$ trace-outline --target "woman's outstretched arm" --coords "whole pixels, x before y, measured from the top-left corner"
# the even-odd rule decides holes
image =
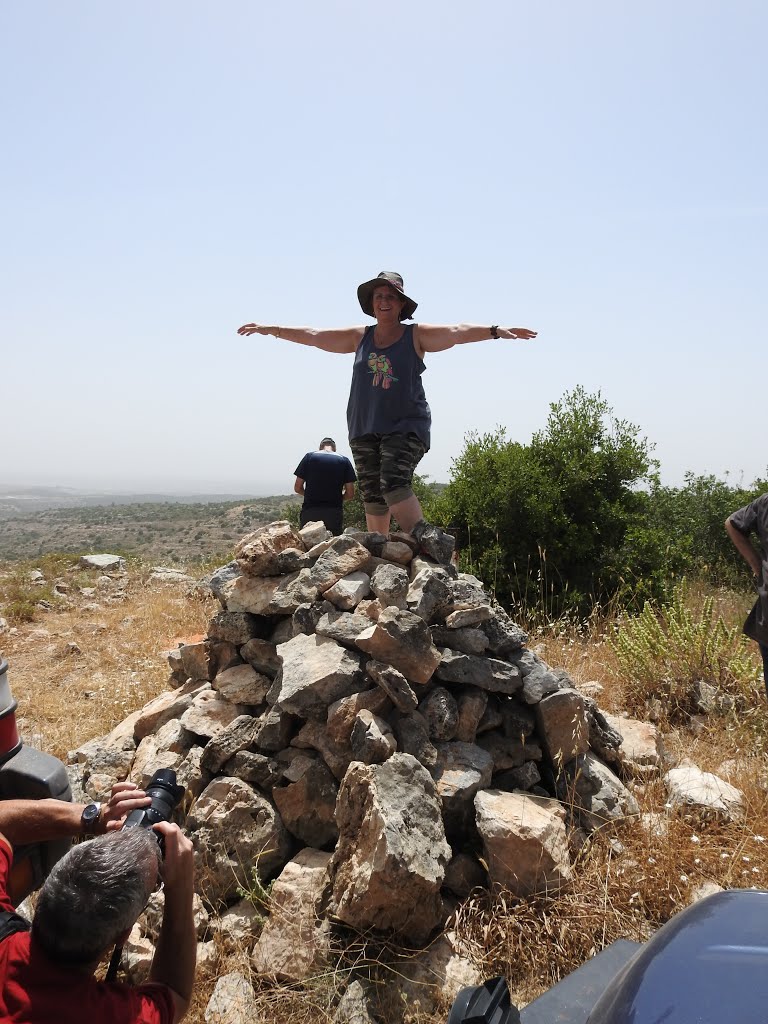
[[[515,339],[526,340],[536,338],[537,332],[522,327],[480,326],[465,324],[446,326],[419,324],[415,328],[414,339],[417,347],[422,353],[444,351],[457,345],[495,339]]]
[[[304,327],[289,327],[267,326],[251,323],[240,326],[237,333],[242,336],[249,336],[255,333],[274,336],[280,339],[317,348],[334,353],[354,353],[364,333],[364,328],[356,327],[337,329],[319,329]]]

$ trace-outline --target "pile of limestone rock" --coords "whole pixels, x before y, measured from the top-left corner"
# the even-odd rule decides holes
[[[488,596],[477,578],[421,558],[410,535],[351,532],[333,539],[320,523],[299,530],[278,521],[242,539],[233,560],[204,582],[220,603],[204,639],[169,652],[172,689],[72,756],[71,778],[88,798],[103,798],[115,781],[127,778],[144,785],[157,768],[173,768],[187,791],[185,826],[196,846],[201,959],[216,930],[228,938],[243,938],[254,925],[253,896],[267,880],[275,879],[269,919],[252,951],[257,970],[298,981],[323,965],[335,921],[359,931],[386,931],[410,946],[422,945],[445,923],[454,903],[474,888],[500,883],[519,895],[556,888],[570,877],[574,837],[639,810],[619,776],[627,774],[621,735],[594,702],[526,646],[527,636]],[[147,940],[137,932],[128,951],[141,960]]]

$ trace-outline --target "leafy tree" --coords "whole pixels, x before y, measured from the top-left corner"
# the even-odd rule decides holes
[[[462,453],[454,463],[451,483],[432,504],[432,514],[444,524],[453,527],[467,563],[494,589],[499,599],[507,604],[543,605],[551,615],[569,608],[582,613],[621,587],[626,568],[623,550],[629,529],[644,511],[645,498],[637,485],[651,479],[657,463],[651,457],[652,447],[633,424],[616,418],[601,394],[590,395],[579,386],[551,406],[546,427],[525,446],[507,440],[504,429],[483,436],[469,435]]]

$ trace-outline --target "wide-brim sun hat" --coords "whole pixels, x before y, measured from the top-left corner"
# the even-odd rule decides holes
[[[419,304],[405,294],[403,280],[400,274],[393,272],[381,272],[375,278],[365,282],[358,287],[357,292],[359,302],[363,312],[374,318],[373,304],[372,300],[375,288],[383,284],[390,285],[401,297],[405,301],[399,320],[411,319]]]

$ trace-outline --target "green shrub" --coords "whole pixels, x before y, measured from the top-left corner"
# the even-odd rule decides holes
[[[663,714],[672,722],[696,711],[697,683],[704,682],[717,687],[721,692],[743,700],[755,686],[757,675],[752,645],[742,633],[739,625],[729,626],[716,611],[713,595],[706,596],[699,609],[694,610],[689,601],[687,584],[684,579],[674,590],[671,601],[656,611],[649,601],[638,616],[627,619],[617,627],[609,643],[625,676],[625,704],[628,710],[641,714],[647,713],[649,701],[660,700]]]

